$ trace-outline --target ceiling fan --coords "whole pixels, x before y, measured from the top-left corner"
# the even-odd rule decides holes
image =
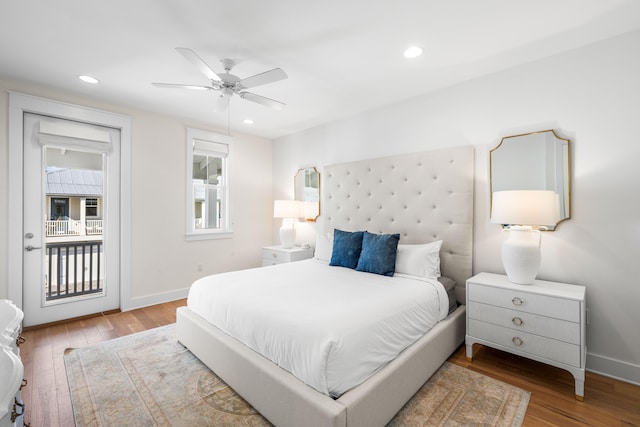
[[[230,73],[231,70],[235,64],[233,60],[227,59],[220,60],[225,71],[224,73],[216,74],[193,50],[186,48],[179,47],[175,49],[184,56],[187,60],[195,65],[211,82],[211,86],[163,83],[151,83],[156,87],[189,89],[193,90],[220,91],[220,94],[216,102],[216,111],[226,111],[228,107],[230,99],[233,94],[237,94],[242,98],[280,111],[287,104],[259,95],[245,91],[245,89],[282,80],[287,78],[287,74],[281,69],[277,68],[242,79]]]

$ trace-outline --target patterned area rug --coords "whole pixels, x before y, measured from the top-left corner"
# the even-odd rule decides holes
[[[175,339],[175,325],[170,325],[83,348],[68,349],[64,355],[76,426],[268,426],[267,421]],[[446,362],[390,422],[388,426],[521,426],[531,393]]]

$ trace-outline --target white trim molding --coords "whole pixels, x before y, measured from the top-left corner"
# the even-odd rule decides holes
[[[185,236],[187,241],[215,239],[227,239],[233,237],[233,227],[230,185],[229,178],[232,161],[233,141],[232,137],[207,131],[187,127],[186,152],[186,175],[185,179],[187,200],[186,207],[186,231]],[[217,187],[222,193],[222,220],[218,228],[205,226],[205,228],[196,228],[194,224],[194,194],[193,161],[196,154],[222,158],[222,187]]]
[[[190,287],[165,292],[142,296],[143,297],[136,297],[128,299],[125,306],[124,300],[121,309],[123,311],[128,311],[141,308],[164,303],[175,301],[180,299],[187,298]]]
[[[640,386],[640,365],[630,363],[611,358],[609,357],[588,352],[587,355],[586,370],[595,373]]]
[[[21,308],[23,307],[22,234],[23,210],[23,131],[24,113],[28,112],[119,129],[120,133],[121,154],[120,223],[120,307],[131,307],[131,185],[131,118],[127,116],[10,91],[9,92],[9,208],[8,253],[8,298]]]

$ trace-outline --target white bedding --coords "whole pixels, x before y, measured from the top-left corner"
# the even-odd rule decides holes
[[[189,292],[187,304],[191,310],[223,331],[274,362],[320,392],[333,397],[337,397],[362,382],[412,344],[448,314],[448,297],[442,285],[435,279],[419,279],[381,276],[340,267],[330,267],[326,262],[313,259],[286,264],[208,276],[194,282]]]

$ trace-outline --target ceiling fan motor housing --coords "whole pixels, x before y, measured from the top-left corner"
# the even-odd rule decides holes
[[[235,66],[235,62],[233,60],[229,59],[222,59],[220,61],[223,66],[223,68],[227,73]]]

